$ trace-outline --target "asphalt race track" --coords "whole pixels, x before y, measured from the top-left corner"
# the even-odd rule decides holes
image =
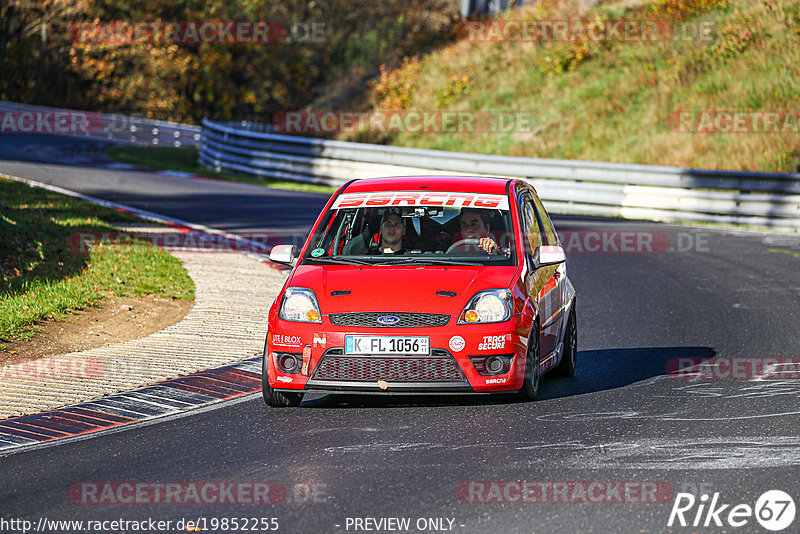
[[[84,520],[205,520],[208,531],[233,530],[211,525],[212,518],[277,518],[281,532],[323,532],[390,531],[394,523],[355,522],[355,518],[410,518],[408,531],[503,532],[764,532],[754,516],[737,530],[727,523],[729,511],[737,504],[753,505],[766,490],[783,490],[800,503],[800,368],[783,379],[685,379],[666,375],[677,358],[716,358],[750,369],[753,359],[800,359],[800,236],[785,236],[628,221],[558,217],[554,221],[567,246],[569,275],[578,292],[579,356],[576,378],[544,380],[538,401],[525,404],[506,397],[308,397],[299,409],[268,409],[258,394],[184,416],[0,458],[0,509],[4,518]],[[276,190],[250,185],[115,169],[102,160],[102,146],[50,136],[0,136],[0,171],[231,232],[273,232],[289,236],[305,234],[326,199],[323,195]],[[85,504],[75,492],[84,483],[275,482],[287,492],[277,504]],[[613,232],[649,232],[671,248],[652,252],[584,252]],[[684,516],[694,522],[703,493],[730,507],[718,515],[722,528],[703,511],[696,526],[667,525],[678,492],[692,493],[698,502]],[[492,485],[485,481],[541,482],[548,502],[509,502],[520,495],[516,485]],[[628,487],[633,502],[620,503],[616,490]],[[788,531],[798,531],[799,517]]]

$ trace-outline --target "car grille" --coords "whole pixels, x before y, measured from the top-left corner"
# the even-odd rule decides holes
[[[312,378],[316,380],[329,380],[374,382],[379,380],[403,382],[441,382],[466,381],[458,365],[450,354],[443,350],[434,349],[432,355],[423,357],[411,356],[343,356],[340,349],[333,349],[326,354],[317,366]]]
[[[436,314],[411,313],[376,312],[359,312],[355,313],[342,313],[330,314],[329,318],[332,324],[339,326],[349,326],[379,328],[416,327],[434,327],[446,325],[450,319],[450,315]],[[396,317],[400,320],[393,324],[382,324],[378,322],[379,317],[392,316]]]

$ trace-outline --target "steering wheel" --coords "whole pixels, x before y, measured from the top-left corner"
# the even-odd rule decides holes
[[[448,248],[446,252],[449,253],[458,247],[470,245],[477,247],[480,243],[480,239],[476,239],[462,239],[454,243]]]

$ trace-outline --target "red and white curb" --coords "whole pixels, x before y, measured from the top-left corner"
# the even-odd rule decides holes
[[[192,374],[141,388],[36,414],[21,416],[0,421],[0,455],[63,439],[72,438],[177,414],[256,393],[261,391],[261,355],[217,368]]]

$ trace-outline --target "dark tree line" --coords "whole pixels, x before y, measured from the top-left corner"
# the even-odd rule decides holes
[[[397,63],[404,55],[413,54],[450,38],[459,7],[456,0],[191,0],[0,0],[0,99],[5,100],[80,109],[134,113],[162,119],[197,121],[202,117],[247,119],[267,121],[278,111],[301,109],[321,97],[332,82],[358,83],[378,72],[379,65]],[[125,22],[188,21],[275,21],[287,29],[287,38],[278,43],[168,42],[164,41],[126,42],[90,37],[77,31],[83,22],[98,28],[111,21]],[[310,39],[314,28],[316,40]]]

